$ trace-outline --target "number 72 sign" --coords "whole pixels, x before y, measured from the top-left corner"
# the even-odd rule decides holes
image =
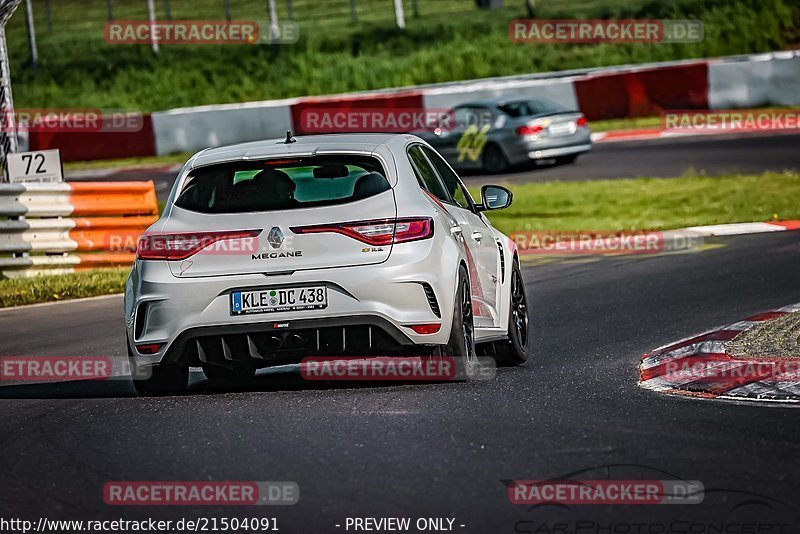
[[[9,183],[37,182],[41,183],[48,182],[63,182],[63,175],[60,154],[57,149],[19,153],[12,153],[7,155],[7,175]]]

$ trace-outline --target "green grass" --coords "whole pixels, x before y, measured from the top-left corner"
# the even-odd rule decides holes
[[[390,0],[356,0],[360,11],[358,23],[349,22],[349,1],[337,0],[325,4],[294,0],[295,17],[300,25],[300,41],[293,45],[191,46],[166,44],[157,58],[146,45],[109,45],[101,37],[106,17],[104,0],[53,0],[54,19],[53,34],[47,33],[43,0],[34,0],[39,39],[40,65],[36,70],[30,68],[22,8],[12,17],[8,30],[15,103],[18,107],[89,107],[149,111],[185,106],[323,94],[587,67],[771,51],[796,44],[800,19],[800,0],[596,0],[545,0],[537,2],[537,18],[660,18],[701,19],[705,25],[705,40],[695,44],[605,44],[589,45],[512,43],[507,34],[509,20],[526,17],[523,0],[509,0],[503,10],[477,10],[471,0],[419,0],[420,17],[413,17],[410,0],[406,0],[407,30],[401,32],[394,27]],[[172,0],[174,19],[223,19],[223,0]],[[253,0],[232,1],[234,19],[265,19],[265,2]],[[145,2],[116,2],[118,19],[145,19]],[[286,15],[286,2],[277,1],[282,13]],[[157,2],[163,19],[164,2]]]
[[[614,119],[598,121],[592,121],[590,124],[592,132],[602,132],[634,129],[657,128],[661,126],[662,120],[660,116],[655,117],[644,117],[634,118]]]
[[[0,279],[0,308],[45,302],[64,300],[110,294],[122,293],[130,268],[113,269],[80,272],[71,274],[20,279]]]
[[[183,164],[191,157],[192,153],[179,153],[175,154],[156,156],[127,158],[108,160],[79,161],[75,162],[67,162],[63,164],[65,170],[79,170],[115,168],[129,168],[144,167],[158,165]]]
[[[768,172],[760,175],[741,175],[714,177],[704,176],[690,176],[670,179],[646,178],[576,182],[549,182],[510,186],[514,194],[514,203],[507,210],[492,212],[488,215],[495,226],[505,233],[530,230],[661,230],[701,225],[771,220],[776,217],[783,219],[800,219],[800,173],[794,172],[776,173]],[[472,191],[477,198],[479,191]]]

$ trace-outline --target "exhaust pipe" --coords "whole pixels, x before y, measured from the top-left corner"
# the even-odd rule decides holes
[[[305,338],[298,334],[290,334],[287,338],[287,344],[292,348],[300,348],[305,346],[306,342]]]

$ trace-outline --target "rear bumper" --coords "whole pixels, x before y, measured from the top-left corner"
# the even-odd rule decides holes
[[[584,145],[579,145],[555,148],[545,149],[530,151],[527,156],[531,159],[544,159],[583,153],[588,152],[591,148],[591,144]]]
[[[455,251],[446,241],[438,242],[434,239],[395,246],[388,261],[380,264],[305,271],[269,276],[257,274],[176,279],[165,262],[137,262],[126,285],[125,312],[128,343],[139,365],[157,364],[163,361],[189,361],[198,365],[200,348],[214,358],[221,356],[223,360],[243,353],[255,359],[264,359],[263,366],[279,362],[274,358],[261,358],[276,341],[270,338],[300,334],[308,343],[287,347],[296,352],[340,354],[354,350],[374,351],[425,345],[442,345],[448,341],[454,300],[455,277],[452,265],[457,265],[458,257],[449,258]],[[236,316],[230,313],[230,292],[243,288],[266,288],[308,283],[323,284],[328,287],[328,307],[320,310],[295,311]],[[440,323],[440,330],[433,334],[416,334],[410,325]],[[136,345],[161,344],[155,354],[140,354]],[[435,297],[439,314],[428,298],[431,291]],[[337,346],[336,339],[343,340],[344,347]]]
[[[582,153],[589,151],[592,146],[589,130],[582,129],[574,135],[559,138],[545,137],[518,137],[504,144],[503,147],[510,164],[520,164],[538,159],[543,159]]]
[[[395,325],[385,319],[374,316],[348,316],[280,322],[275,321],[234,325],[191,328],[180,333],[163,356],[162,362],[196,366],[207,364],[225,366],[248,362],[261,366],[295,363],[308,356],[327,355],[350,355],[361,356],[409,353],[419,356],[419,346]]]

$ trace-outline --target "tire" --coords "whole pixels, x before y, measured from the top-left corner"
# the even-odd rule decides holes
[[[527,300],[524,285],[518,263],[514,261],[511,278],[511,302],[509,308],[509,316],[508,339],[494,342],[494,355],[498,365],[511,366],[522,365],[527,361],[530,342]]]
[[[445,350],[445,354],[454,358],[456,367],[456,380],[468,380],[474,377],[479,371],[480,367],[477,356],[475,343],[471,296],[469,277],[466,269],[462,264],[458,271],[458,282],[455,300],[450,336]]]
[[[184,392],[188,385],[189,367],[180,365],[168,365],[146,366],[138,365],[132,355],[130,347],[128,347],[128,353],[132,380],[137,393],[144,396],[157,396]]]
[[[556,158],[556,162],[559,164],[568,164],[572,163],[576,161],[579,155],[580,154],[569,154],[571,155],[561,156]]]
[[[509,165],[507,158],[498,145],[492,143],[485,146],[482,157],[482,167],[488,172],[492,174],[500,173],[506,170]]]

